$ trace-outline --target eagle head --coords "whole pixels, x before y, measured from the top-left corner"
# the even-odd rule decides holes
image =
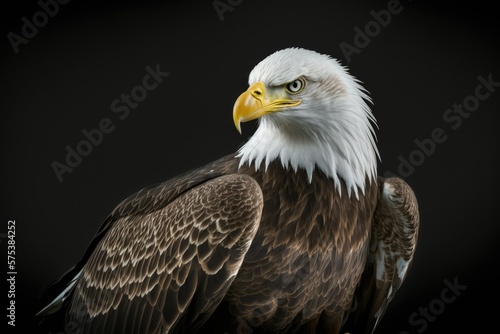
[[[284,168],[304,169],[311,181],[315,171],[319,170],[335,181],[337,191],[341,194],[341,179],[345,182],[348,194],[354,193],[358,198],[358,191],[364,192],[365,182],[375,180],[378,153],[373,126],[375,120],[367,103],[371,101],[366,91],[360,84],[338,61],[327,55],[300,48],[288,48],[273,53],[256,65],[249,75],[249,88],[239,96],[234,105],[233,118],[236,128],[241,132],[241,123],[259,118],[259,124],[257,130],[247,143],[239,150],[240,165],[254,163],[256,169],[260,168],[263,162],[266,169],[272,161],[279,158]]]

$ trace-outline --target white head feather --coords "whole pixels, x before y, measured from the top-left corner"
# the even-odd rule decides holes
[[[344,180],[350,197],[352,191],[358,198],[358,188],[364,193],[366,178],[371,182],[376,178],[376,170],[378,151],[376,147],[374,130],[371,124],[376,122],[366,102],[370,100],[360,82],[352,76],[333,58],[313,51],[297,48],[288,48],[272,54],[259,63],[251,72],[249,78],[250,85],[260,81],[268,88],[284,85],[301,77],[306,79],[305,89],[292,97],[303,101],[297,106],[260,117],[258,128],[253,136],[239,151],[240,165],[254,162],[257,170],[264,161],[266,170],[272,160],[279,158],[285,168],[290,166],[295,170],[304,169],[311,181],[316,167],[334,180],[338,192],[341,192],[340,179]]]

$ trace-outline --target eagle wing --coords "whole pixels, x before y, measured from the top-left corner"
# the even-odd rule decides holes
[[[148,193],[157,193],[153,190],[145,191],[142,196],[136,195],[123,202],[112,215],[117,218],[102,229],[106,231],[83,267],[75,284],[66,317],[66,333],[180,333],[196,328],[212,313],[223,298],[237,273],[259,225],[263,204],[262,190],[254,179],[246,175],[230,174],[209,179],[183,192],[164,205],[158,205]]]
[[[263,205],[262,192],[256,181],[247,176],[234,174],[216,178],[203,183],[182,194],[161,209],[144,214],[125,215],[115,221],[90,257],[83,270],[75,289],[66,320],[67,332],[90,333],[149,333],[184,332],[195,327],[213,312],[222,299],[239,269],[259,225]]]
[[[417,242],[419,223],[419,217],[418,204],[414,193],[407,183],[396,177],[391,177],[386,179],[379,177],[378,181],[379,189],[379,195],[372,225],[369,253],[366,266],[356,293],[354,303],[346,324],[344,328],[346,332],[357,333],[373,333],[384,313],[388,304],[392,299],[406,277],[407,271],[412,262]]]
[[[233,155],[229,155],[207,165],[172,178],[160,184],[147,187],[130,196],[120,203],[104,221],[90,243],[80,261],[65,273],[57,280],[51,283],[40,295],[40,305],[47,305],[40,311],[36,315],[40,325],[47,323],[50,328],[52,322],[59,323],[58,319],[61,309],[65,307],[68,297],[72,292],[83,267],[87,262],[99,243],[116,221],[127,216],[132,215],[148,214],[163,208],[179,196],[199,185],[212,179],[231,173],[231,161],[235,159]]]

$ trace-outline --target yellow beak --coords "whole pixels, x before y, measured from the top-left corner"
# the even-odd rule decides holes
[[[250,121],[271,113],[283,110],[285,108],[296,106],[300,104],[302,100],[291,100],[287,98],[270,98],[266,92],[265,85],[261,82],[257,82],[249,87],[246,91],[239,96],[235,103],[233,110],[233,119],[236,129],[241,133],[241,127],[240,123]]]

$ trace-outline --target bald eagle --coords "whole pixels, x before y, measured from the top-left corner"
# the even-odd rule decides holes
[[[259,119],[258,129],[239,151],[162,183],[139,191],[119,204],[103,223],[80,262],[45,291],[50,301],[37,315],[41,328],[50,326],[68,333],[334,333],[372,333],[407,274],[416,247],[419,219],[417,201],[411,189],[402,179],[377,177],[378,151],[376,147],[374,129],[375,120],[367,103],[371,100],[360,84],[339,62],[327,55],[299,48],[289,48],[275,52],[260,62],[250,73],[248,89],[237,98],[233,112],[234,125],[241,133],[241,122]]]

